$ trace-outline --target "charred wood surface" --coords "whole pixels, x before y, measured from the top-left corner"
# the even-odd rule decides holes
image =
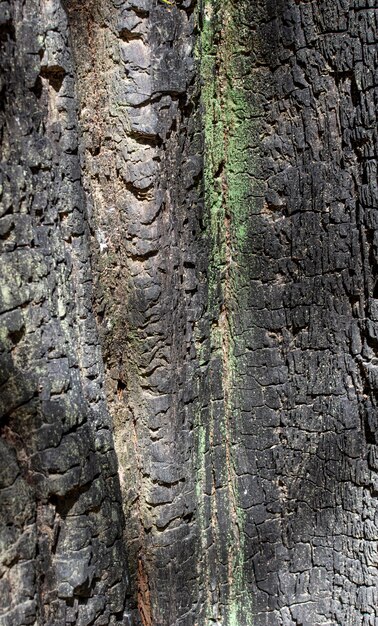
[[[1,93],[0,334],[0,488],[0,625],[255,626],[378,626],[377,400],[378,390],[377,23],[376,0],[202,0],[15,0],[0,2]]]

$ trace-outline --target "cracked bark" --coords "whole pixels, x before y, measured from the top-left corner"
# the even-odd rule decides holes
[[[171,4],[157,0],[14,0],[0,2],[2,174],[0,232],[1,251],[1,511],[0,624],[180,626],[378,625],[377,600],[377,283],[377,130],[376,117],[377,11],[374,0],[237,0],[178,0]]]

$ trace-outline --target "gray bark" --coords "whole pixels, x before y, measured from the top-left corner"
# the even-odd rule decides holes
[[[88,219],[78,154],[78,132],[74,75],[66,15],[60,2],[1,3],[2,89],[1,124],[2,141],[1,220],[1,490],[1,550],[0,623],[4,626],[35,624],[103,624],[124,623],[127,570],[123,540],[123,517],[111,421],[105,400],[103,367],[98,334],[91,304],[93,287]]]

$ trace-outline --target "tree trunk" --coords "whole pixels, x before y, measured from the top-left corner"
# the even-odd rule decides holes
[[[2,168],[0,234],[1,251],[1,512],[0,625],[257,626],[378,626],[377,433],[378,351],[377,124],[376,120],[377,12],[374,0],[52,0],[13,0],[0,3]]]

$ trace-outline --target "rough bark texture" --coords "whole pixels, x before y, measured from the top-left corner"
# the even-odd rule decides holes
[[[236,594],[247,589],[252,602],[252,611],[245,600],[230,611],[237,611],[236,624],[377,624],[376,439],[376,293],[374,289],[376,261],[376,115],[373,107],[377,58],[377,10],[363,2],[283,2],[219,3],[214,24],[211,72],[215,83],[209,98],[213,132],[207,132],[209,210],[216,207],[214,220],[224,246],[219,283],[223,284],[218,320],[227,319],[221,330],[223,353],[223,400],[226,428],[230,435],[231,481],[237,509],[245,511],[236,524],[236,536],[241,534],[244,553],[242,587]],[[225,525],[218,512],[219,543]],[[227,458],[227,436],[222,438],[223,454]],[[210,437],[208,454],[216,456]],[[217,430],[220,416],[216,413],[213,429]],[[233,623],[220,615],[218,622]],[[221,246],[217,239],[214,245],[217,254]],[[232,526],[231,505],[227,514]]]
[[[378,626],[377,401],[378,396],[377,179],[377,0],[171,0],[14,0],[0,3],[2,64],[1,119],[3,160],[1,234],[1,520],[0,625],[50,624],[161,626]]]
[[[1,544],[0,623],[5,626],[33,624],[103,624],[124,623],[127,570],[122,534],[123,526],[121,499],[110,417],[105,403],[103,367],[97,329],[91,305],[92,281],[88,221],[78,156],[78,132],[74,88],[75,84],[66,15],[59,2],[1,3],[2,90],[1,113],[2,152],[1,267],[1,489],[0,528]]]

